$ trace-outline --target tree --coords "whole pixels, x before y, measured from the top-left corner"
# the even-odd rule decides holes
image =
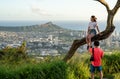
[[[101,4],[105,6],[108,14],[107,18],[107,22],[106,29],[105,30],[100,33],[102,34],[98,34],[93,37],[92,36],[92,41],[98,40],[98,41],[108,38],[113,32],[115,28],[114,23],[113,25],[113,20],[115,15],[120,7],[120,0],[118,0],[116,4],[113,9],[110,9],[109,5],[108,4],[105,0],[94,0],[100,2]],[[71,59],[71,58],[74,54],[75,52],[78,48],[79,47],[85,44],[86,44],[86,37],[83,38],[79,40],[78,39],[73,41],[73,43],[70,49],[64,58],[63,61],[68,62],[66,61],[70,61],[68,60]]]

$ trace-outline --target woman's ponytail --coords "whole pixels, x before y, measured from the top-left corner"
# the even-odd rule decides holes
[[[95,23],[97,18],[93,15],[90,17],[94,19],[94,21]]]

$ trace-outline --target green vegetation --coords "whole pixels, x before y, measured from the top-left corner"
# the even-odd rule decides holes
[[[17,61],[24,60],[27,58],[26,51],[26,42],[22,42],[24,43],[19,47],[15,48],[7,47],[2,50],[0,50],[0,60],[5,62],[9,62],[7,63],[11,62],[15,62],[16,64]]]
[[[46,63],[34,64],[30,63],[32,64],[29,63],[29,64],[22,63],[18,65],[12,65],[6,66],[4,65],[0,66],[0,79],[62,79],[60,78],[65,79],[67,79],[67,75],[66,71],[67,65],[63,62],[59,61],[59,62],[56,61],[55,63],[55,61],[51,63]]]
[[[0,79],[88,79],[90,76],[89,67],[90,63],[89,59],[90,55],[88,53],[84,53],[82,54],[76,53],[71,60],[67,63],[66,63],[60,60],[63,58],[61,56],[55,57],[47,57],[43,60],[39,60],[39,61],[32,57],[28,57],[25,52],[26,50],[25,41],[21,46],[17,48],[12,48],[8,47],[4,48],[6,49],[0,50]],[[120,79],[120,60],[120,53],[119,51],[111,54],[106,54],[103,59],[103,68],[104,78],[113,79]],[[96,78],[94,79],[99,79],[99,74],[96,74],[95,76]]]
[[[68,79],[86,79],[90,78],[90,74],[89,70],[91,69],[89,69],[90,61],[89,62],[90,55],[88,53],[84,53],[82,54],[76,53],[74,57],[73,55],[73,58],[69,61],[68,66],[69,66],[68,69],[70,72],[67,73],[71,73],[67,75],[69,75]],[[111,79],[120,79],[120,59],[119,61],[120,57],[120,52],[118,51],[116,52],[111,53],[113,54],[105,54],[104,58],[101,60],[103,60],[102,62],[103,66],[102,64],[103,68],[104,78]],[[96,73],[95,78],[95,79],[99,79],[99,75],[98,72],[94,72]]]
[[[105,55],[103,60],[104,72],[105,74],[109,73],[110,74],[119,73],[120,71],[120,53],[116,53],[118,52],[115,53],[110,55]]]

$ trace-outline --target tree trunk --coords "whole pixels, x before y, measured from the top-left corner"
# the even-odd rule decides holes
[[[108,3],[103,0],[95,0],[97,1],[104,5],[106,8],[108,13],[107,24],[106,29],[105,30],[100,33],[102,34],[98,34],[93,37],[92,36],[92,40],[91,38],[92,42],[96,40],[101,41],[99,40],[103,40],[109,37],[113,32],[115,28],[115,26],[113,24],[114,15],[115,15],[120,6],[120,0],[118,0],[115,6],[111,11],[108,4],[106,4]],[[86,37],[85,37],[80,40],[74,40],[72,45],[70,49],[64,58],[63,61],[68,62],[74,54],[79,47],[85,44],[86,44]]]

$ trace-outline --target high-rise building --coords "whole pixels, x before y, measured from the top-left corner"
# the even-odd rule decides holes
[[[115,47],[119,47],[119,42],[117,41],[115,41]]]
[[[54,44],[57,45],[58,45],[58,37],[55,37],[54,40]]]
[[[49,35],[48,38],[48,40],[52,41],[53,39],[53,35]]]

